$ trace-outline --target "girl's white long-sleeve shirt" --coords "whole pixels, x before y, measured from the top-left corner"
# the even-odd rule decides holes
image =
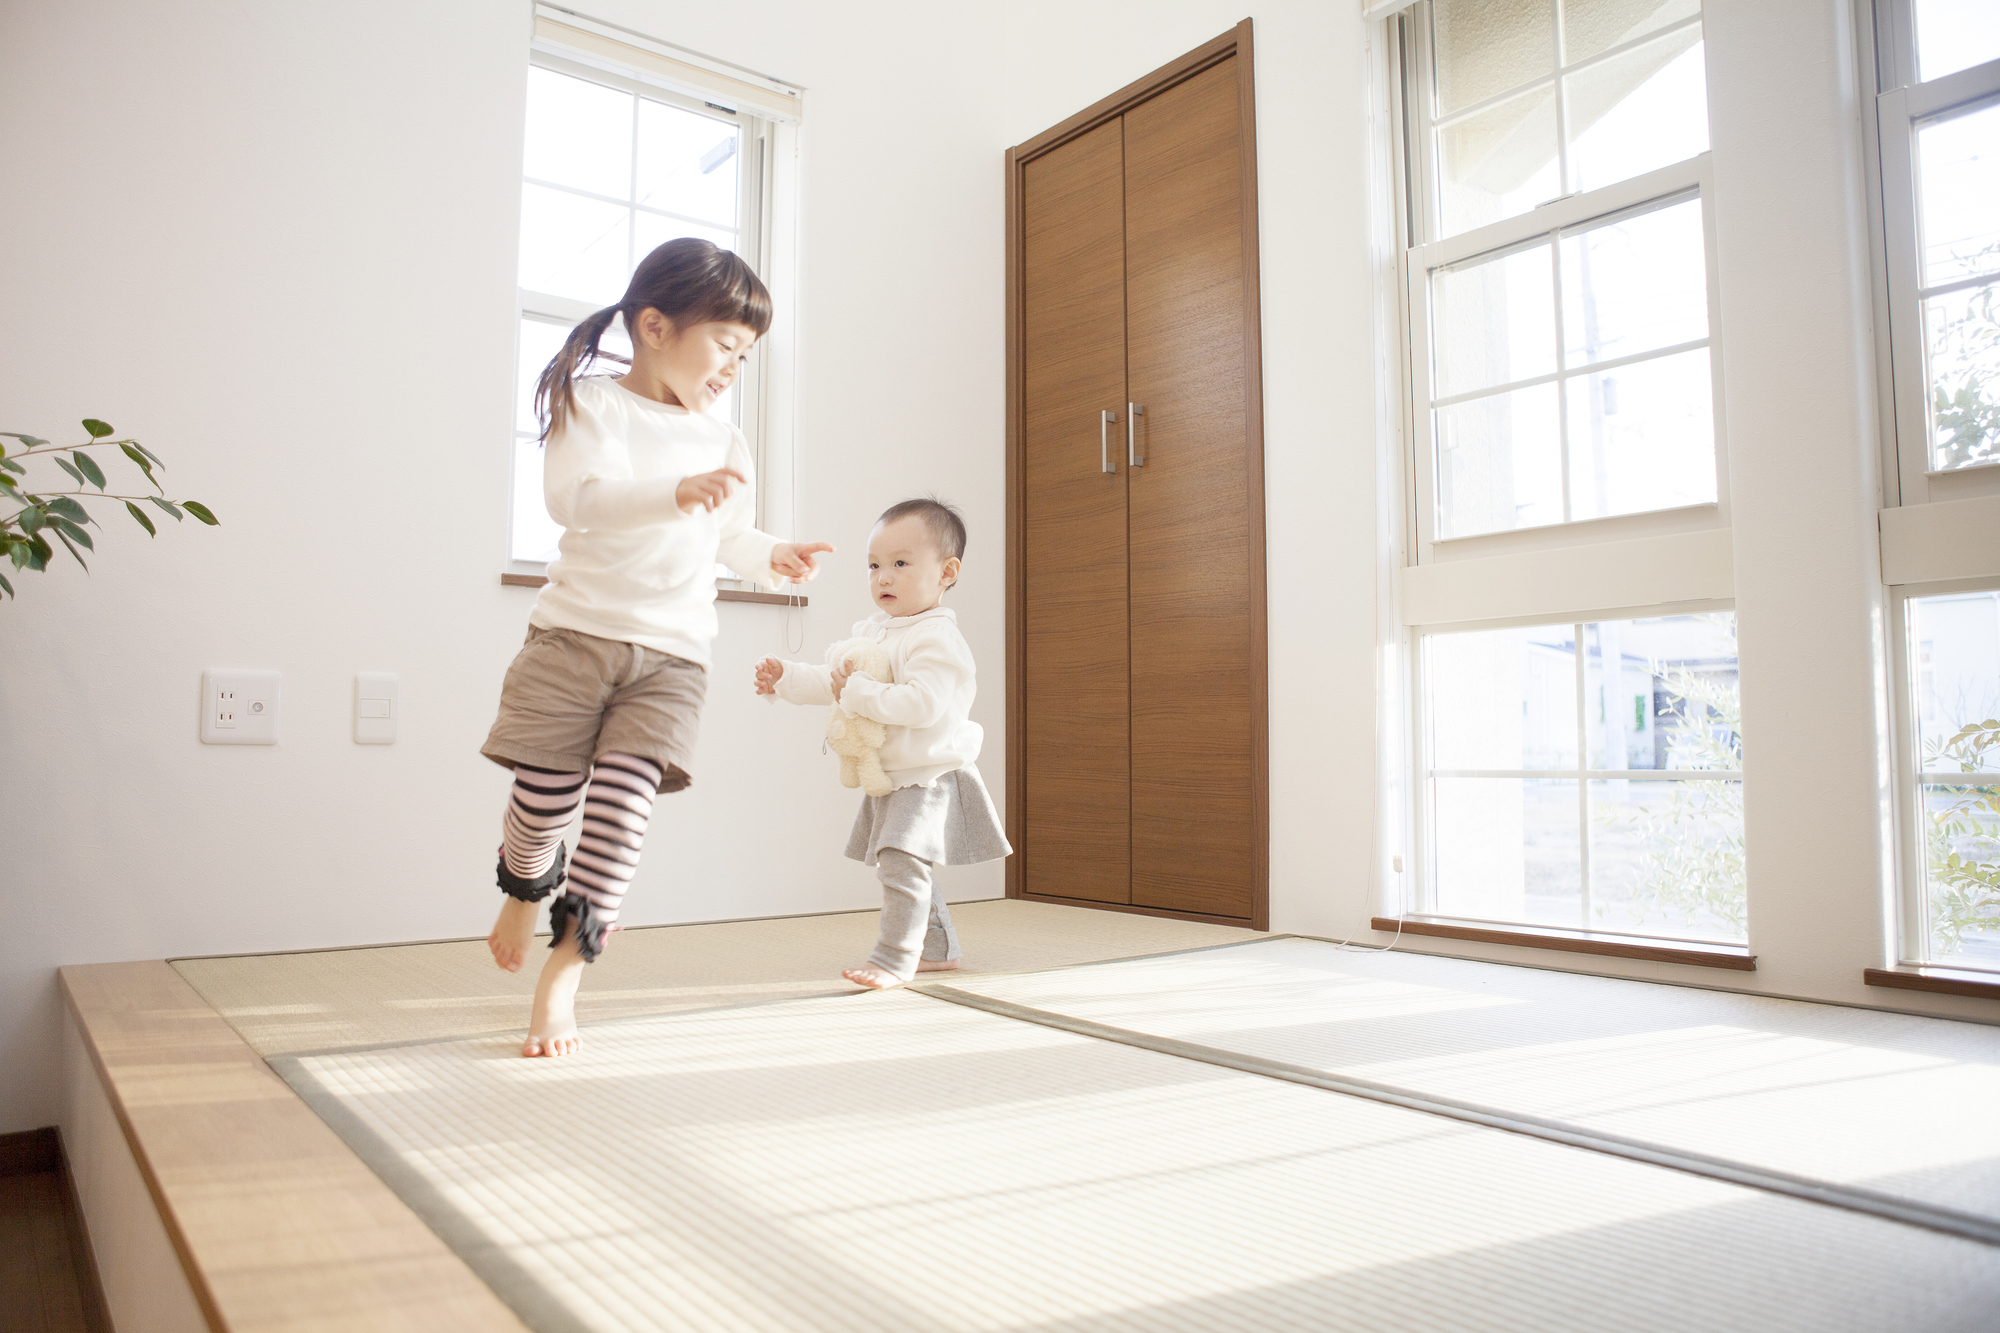
[[[551,433],[544,453],[544,491],[548,513],[565,530],[530,618],[531,624],[642,645],[708,667],[717,630],[714,566],[719,559],[744,578],[775,589],[781,581],[769,562],[778,539],[755,528],[755,481],[748,445],[734,425],[722,417],[697,414],[643,397],[602,375],[576,380],[574,406],[561,429]],[[749,479],[713,509],[682,513],[674,496],[682,479],[731,465]]]
[[[882,642],[891,661],[892,682],[849,676],[837,705],[849,713],[882,722],[889,728],[879,756],[893,787],[930,786],[946,773],[973,765],[983,741],[983,728],[968,718],[976,691],[974,658],[951,609],[937,607],[914,616],[893,618],[879,612],[854,626],[851,637],[866,637]],[[797,704],[833,704],[831,667],[787,661],[775,687],[779,698]]]

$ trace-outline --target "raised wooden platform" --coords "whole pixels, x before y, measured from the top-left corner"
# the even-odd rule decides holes
[[[498,973],[476,941],[206,961],[188,969],[264,1050],[262,1054],[168,961],[70,966],[59,971],[66,1002],[64,1126],[110,1312],[120,1329],[147,1333],[522,1330],[526,1327],[265,1063],[271,1050],[433,1039],[524,1021],[531,978]],[[872,912],[809,918],[635,930],[622,935],[583,1018],[740,1004],[826,989],[844,959],[847,938],[872,939]],[[997,901],[959,906],[960,919],[979,922],[971,945],[1000,969],[1045,967],[1254,937],[1248,932],[1182,922],[1149,922],[1063,908]],[[316,1027],[291,1016],[312,1009]]]

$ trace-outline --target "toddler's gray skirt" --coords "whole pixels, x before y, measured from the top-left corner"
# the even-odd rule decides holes
[[[933,785],[901,787],[884,797],[864,796],[846,851],[848,858],[875,866],[881,848],[899,849],[933,864],[966,865],[1002,858],[1012,853],[1001,823],[977,769],[970,764],[940,776]]]

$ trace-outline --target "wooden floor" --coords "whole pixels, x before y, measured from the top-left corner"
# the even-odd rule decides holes
[[[65,1215],[63,1178],[59,1172],[43,1171],[0,1177],[0,1326],[16,1333],[91,1333],[86,1316],[85,1282],[72,1249]]]

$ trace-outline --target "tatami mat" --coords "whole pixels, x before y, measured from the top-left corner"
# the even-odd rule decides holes
[[[1004,978],[939,978],[955,988],[1090,1021],[1502,1110],[1807,1177],[1853,1185],[2000,1220],[2000,1027],[1403,953],[1362,952],[1306,939],[1278,938],[1180,957],[1142,959]]]
[[[903,991],[645,1018],[593,1028],[579,1057],[525,1062],[502,1037],[279,1058],[272,1062],[537,1330],[1051,1330],[1729,1330],[1976,1330],[2000,1307],[2000,1249],[1651,1166],[997,1017]]]
[[[547,950],[538,946],[528,966],[515,975],[497,969],[482,940],[176,961],[172,966],[263,1055],[524,1030],[535,979]],[[838,972],[865,959],[875,937],[878,913],[867,912],[636,929],[620,931],[588,974],[578,1000],[582,1022],[851,991]],[[1263,938],[1239,928],[1014,900],[986,900],[952,907],[967,959],[954,978],[1029,970]]]

